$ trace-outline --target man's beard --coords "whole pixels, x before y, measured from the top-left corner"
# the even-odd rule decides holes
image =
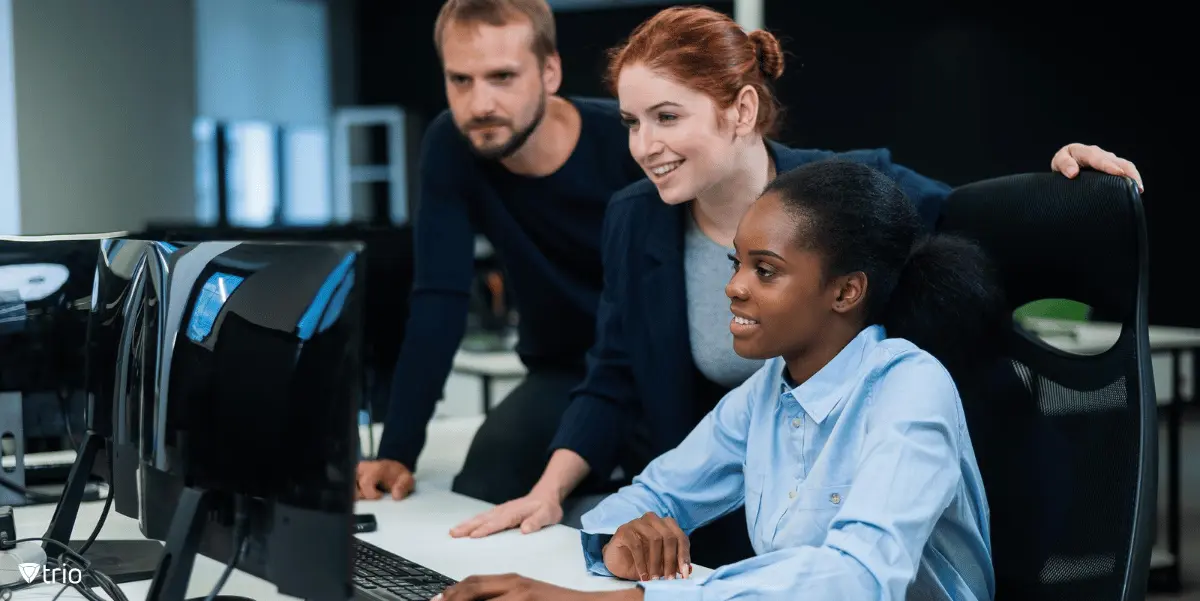
[[[499,147],[484,149],[479,148],[470,138],[467,132],[471,129],[483,126],[505,126],[509,123],[493,119],[482,119],[469,121],[460,132],[464,137],[472,151],[482,159],[497,161],[508,158],[522,148],[545,117],[546,107],[546,100],[543,94],[533,117],[528,126],[519,130],[515,130],[509,140]]]

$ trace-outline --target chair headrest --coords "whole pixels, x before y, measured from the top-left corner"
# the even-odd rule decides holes
[[[940,223],[940,231],[968,236],[983,246],[1000,271],[1008,301],[1014,309],[1034,300],[1061,298],[1083,303],[1114,318],[1123,318],[1133,312],[1137,295],[1143,284],[1147,268],[1147,248],[1144,212],[1135,182],[1127,178],[1087,171],[1071,180],[1057,173],[1031,173],[1006,176],[964,185],[952,191]]]

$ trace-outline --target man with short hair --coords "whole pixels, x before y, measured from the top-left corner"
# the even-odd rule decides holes
[[[358,477],[360,497],[379,498],[382,489],[398,499],[412,492],[415,463],[423,447],[427,427],[464,334],[474,263],[475,232],[485,234],[498,253],[520,316],[518,352],[528,370],[527,376],[490,414],[477,433],[453,488],[457,492],[496,504],[525,495],[541,475],[554,434],[570,400],[569,391],[583,379],[585,354],[594,341],[595,314],[602,283],[600,243],[602,221],[610,195],[644,176],[628,152],[628,135],[614,100],[558,97],[562,74],[553,16],[545,0],[448,0],[437,18],[434,36],[443,65],[449,108],[431,123],[424,138],[420,163],[420,198],[415,217],[415,276],[406,334],[392,382],[392,396],[377,460],[360,463]]]

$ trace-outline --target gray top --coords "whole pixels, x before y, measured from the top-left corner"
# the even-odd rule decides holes
[[[685,257],[684,262],[691,349],[694,361],[703,375],[712,381],[728,388],[733,388],[741,384],[763,365],[763,361],[743,359],[734,352],[730,322],[732,318],[729,298],[724,293],[733,269],[727,256],[734,250],[718,244],[701,231],[693,218],[688,218],[685,236]]]

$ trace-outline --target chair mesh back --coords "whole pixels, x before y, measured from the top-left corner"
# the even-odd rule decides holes
[[[1155,404],[1149,365],[1145,319],[1146,245],[1141,204],[1125,179],[1086,172],[1074,181],[1056,174],[1023,174],[971,184],[953,191],[941,227],[942,232],[963,234],[980,242],[998,266],[1012,310],[1037,299],[1060,298],[1081,302],[1122,324],[1121,336],[1112,348],[1098,355],[1069,354],[1050,347],[1016,325],[1001,343],[1002,360],[987,374],[959,384],[991,508],[991,534],[998,599],[1086,601],[1126,599],[1126,589],[1144,591],[1154,504]]]

